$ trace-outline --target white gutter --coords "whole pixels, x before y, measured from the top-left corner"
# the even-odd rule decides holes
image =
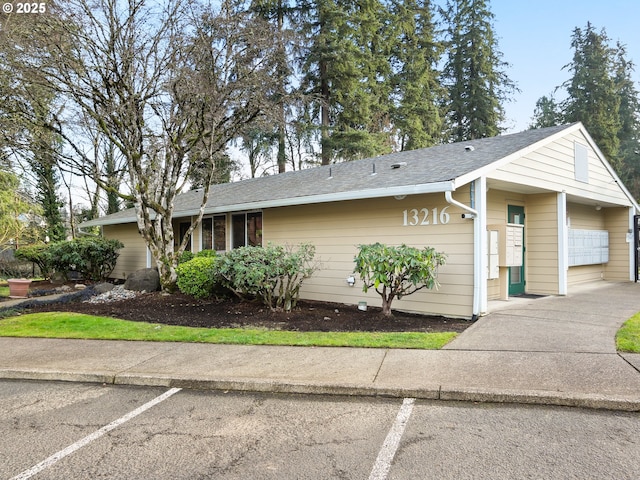
[[[477,210],[474,209],[452,198],[452,191],[445,191],[445,198],[447,202],[460,208],[468,212],[472,215],[474,215],[474,217],[467,217],[470,218],[477,218],[478,214]]]
[[[472,201],[476,208],[468,206],[454,199],[451,191],[445,191],[445,198],[447,202],[460,208],[468,213],[463,215],[474,219],[474,269],[472,317],[472,321],[476,321],[479,316],[487,311],[487,292],[486,277],[487,251],[486,216],[480,212],[486,212],[486,177],[482,176],[473,182]]]

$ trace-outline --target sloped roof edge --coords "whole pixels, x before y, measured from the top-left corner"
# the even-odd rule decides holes
[[[575,131],[581,131],[616,182],[638,211],[640,207],[619,179],[611,166],[581,123],[577,122],[572,124],[527,131],[501,136],[442,145],[410,151],[394,153],[378,157],[289,172],[277,175],[212,186],[205,214],[220,213],[338,201],[452,191],[524,155]],[[198,191],[188,191],[176,197],[174,218],[198,215],[203,194]],[[80,228],[131,223],[136,223],[135,210],[131,209],[82,223]]]

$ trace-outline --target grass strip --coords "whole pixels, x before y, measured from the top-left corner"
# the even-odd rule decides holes
[[[618,351],[634,353],[640,353],[640,313],[637,313],[623,324],[623,325],[618,331],[616,335],[616,346]]]
[[[119,340],[173,342],[184,342],[250,345],[319,346],[377,348],[430,349],[440,349],[458,335],[454,332],[436,333],[408,332],[302,332],[231,328],[225,329],[182,327],[131,321],[66,312],[49,312],[45,313],[28,314],[0,320],[0,336],[9,337],[26,337]]]

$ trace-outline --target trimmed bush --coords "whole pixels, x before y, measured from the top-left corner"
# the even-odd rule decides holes
[[[198,298],[206,298],[213,295],[218,285],[216,267],[217,260],[216,256],[197,256],[188,261],[180,264],[177,266],[177,276],[178,274],[177,284],[180,291],[185,294]]]
[[[44,244],[37,244],[19,248],[14,253],[15,258],[18,259],[32,262],[37,265],[40,270],[40,274],[46,279],[50,278],[53,271],[53,259],[48,245]]]
[[[286,246],[270,244],[266,247],[242,247],[232,250],[221,257],[219,272],[222,284],[228,288],[242,299],[257,298],[273,311],[280,310],[289,311],[296,306],[303,280],[309,277],[316,269],[316,265],[312,263],[315,255],[315,247],[310,244],[302,244],[296,249]]]
[[[190,251],[184,251],[180,256],[178,260],[178,264],[186,263],[194,258],[194,254]]]
[[[405,296],[410,295],[424,288],[430,289],[438,288],[437,273],[439,266],[445,264],[446,254],[436,252],[434,248],[428,247],[421,249],[405,245],[391,246],[379,243],[366,245],[359,245],[359,253],[354,259],[356,264],[354,272],[359,274],[363,284],[363,291],[367,292],[372,286],[382,299],[382,308],[384,316],[392,316],[391,305],[394,298],[400,299]]]
[[[70,271],[76,271],[84,278],[96,281],[107,279],[115,267],[118,256],[118,250],[124,246],[119,240],[96,237],[83,237],[74,240],[58,242],[48,245],[37,245],[21,248],[16,251],[16,255],[29,260],[37,264],[46,278],[50,277],[53,271],[63,273],[66,277]]]

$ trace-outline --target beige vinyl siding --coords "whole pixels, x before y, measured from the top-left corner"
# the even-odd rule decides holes
[[[124,248],[120,249],[116,267],[110,277],[117,279],[126,279],[128,275],[140,269],[146,268],[147,254],[147,248],[144,240],[139,233],[135,224],[125,224],[121,225],[108,225],[103,227],[103,237],[110,239],[118,239],[124,244]]]
[[[626,281],[630,280],[630,267],[629,262],[633,262],[630,251],[630,245],[627,241],[627,235],[630,228],[629,223],[629,209],[621,207],[619,208],[609,208],[603,209],[605,213],[605,226],[609,233],[609,262],[604,266],[605,270],[605,279],[612,281]]]
[[[557,294],[559,290],[558,263],[557,195],[555,193],[530,195],[526,196],[525,213],[525,269],[526,291],[530,293],[543,294]]]
[[[347,277],[352,274],[358,245],[379,242],[394,245],[405,244],[417,247],[429,246],[447,254],[447,264],[439,268],[439,279],[441,286],[438,291],[421,291],[393,302],[393,309],[458,317],[470,317],[472,313],[473,277],[473,222],[461,218],[462,209],[448,205],[443,194],[426,195],[409,196],[404,199],[385,198],[267,209],[263,213],[265,242],[296,245],[302,242],[309,242],[316,246],[316,257],[319,262],[319,270],[302,286],[301,297],[305,299],[352,304],[365,301],[372,306],[381,306],[381,299],[372,289],[366,294],[362,292],[362,282],[357,278],[355,287],[349,287],[346,282]],[[429,225],[403,226],[403,210],[429,209]],[[450,222],[433,224],[433,209],[438,209],[438,216],[446,206]],[[469,191],[457,191],[455,198],[464,201],[469,198]]]
[[[594,206],[571,203],[567,203],[567,214],[570,229],[599,230],[605,230],[604,209],[597,211]],[[594,265],[588,265],[572,266],[568,268],[568,286],[600,280],[604,278],[604,264],[598,264]]]
[[[610,173],[605,166],[599,159],[587,140],[581,132],[577,131],[513,161],[489,174],[488,178],[501,180],[559,192],[564,191],[569,195],[575,195],[597,201],[615,203],[630,206],[630,201],[612,177]],[[589,165],[588,170],[589,182],[585,183],[575,180],[574,152],[575,141],[587,147]]]

